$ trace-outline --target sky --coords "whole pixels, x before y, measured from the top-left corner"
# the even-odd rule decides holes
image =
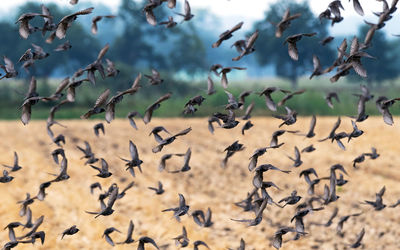
[[[266,10],[268,9],[268,5],[276,2],[278,0],[192,0],[188,0],[195,15],[196,8],[203,8],[207,9],[217,16],[223,18],[222,28],[230,28],[234,24],[243,20],[245,21],[244,29],[251,27],[252,23],[262,19]],[[343,13],[344,21],[334,26],[331,30],[331,34],[335,35],[356,34],[358,26],[362,23],[364,19],[375,23],[377,19],[372,13],[372,11],[381,11],[383,5],[377,1],[372,0],[366,1],[360,1],[364,9],[365,15],[364,17],[359,16],[354,10],[351,1],[343,0],[342,4],[345,10]],[[0,9],[0,14],[4,15],[18,6],[26,2],[26,0],[1,0]],[[316,15],[317,15],[326,9],[331,0],[309,0],[310,7]],[[87,0],[80,0],[78,5],[73,6],[69,4],[69,0],[36,0],[33,2],[44,3],[55,2],[61,6],[70,8],[74,10],[79,10],[79,3],[90,2]],[[400,20],[398,15],[390,21],[385,29],[388,34],[400,34],[400,26],[396,25]],[[101,3],[110,7],[112,12],[116,12],[119,6],[120,0],[89,0],[93,3]],[[183,2],[183,0],[176,0],[179,2]]]

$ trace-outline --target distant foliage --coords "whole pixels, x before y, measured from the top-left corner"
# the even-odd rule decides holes
[[[264,20],[258,22],[254,25],[254,29],[258,29],[260,33],[259,37],[256,43],[256,48],[255,55],[260,65],[273,65],[277,75],[290,80],[296,88],[298,77],[312,71],[313,67],[312,58],[313,53],[320,58],[322,65],[327,65],[333,62],[334,52],[329,46],[322,46],[319,41],[328,36],[327,22],[320,23],[319,19],[313,14],[307,2],[297,3],[291,0],[277,2],[269,6],[269,10],[266,11]],[[288,46],[283,44],[285,40],[288,36],[300,33],[311,33],[317,31],[317,36],[304,38],[298,42],[299,61],[293,61],[288,54]],[[283,15],[288,7],[291,14],[301,13],[301,17],[292,21],[290,26],[283,34],[281,38],[275,38],[275,25],[281,20]]]
[[[374,35],[371,46],[365,50],[369,54],[377,59],[371,59],[367,58],[363,59],[363,64],[368,73],[367,82],[379,84],[385,81],[397,78],[400,74],[399,67],[400,63],[398,55],[400,51],[398,46],[399,42],[397,39],[390,41],[387,38],[383,30],[377,30]],[[364,37],[371,26],[365,25],[359,27],[359,37]],[[358,76],[357,79],[361,79]]]

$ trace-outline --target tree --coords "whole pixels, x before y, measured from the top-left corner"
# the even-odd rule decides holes
[[[179,45],[174,47],[170,54],[170,58],[172,63],[171,68],[176,71],[185,71],[190,74],[193,74],[199,72],[204,72],[207,67],[206,56],[206,51],[203,43],[198,34],[195,26],[190,23],[188,25],[188,29],[181,29],[173,43]]]
[[[188,73],[194,73],[201,69],[205,70],[205,50],[201,40],[198,35],[196,27],[190,23],[183,23],[167,30],[164,26],[152,26],[147,23],[145,16],[142,10],[145,3],[144,1],[138,2],[123,0],[119,9],[119,15],[123,21],[124,25],[124,30],[120,36],[115,40],[113,52],[114,58],[126,64],[141,68],[146,67],[152,67],[163,70],[184,71]],[[154,13],[158,21],[166,20],[171,11],[165,4],[154,9]]]
[[[117,37],[113,45],[114,48],[113,52],[113,56],[118,60],[129,65],[140,66],[150,66],[160,68],[166,68],[166,63],[162,55],[155,50],[150,41],[160,40],[160,37],[163,35],[164,31],[161,27],[154,27],[147,23],[144,13],[142,11],[145,2],[136,3],[138,2],[127,0],[123,0],[120,5],[118,14],[121,18],[124,24],[124,30],[121,35]],[[162,9],[157,8],[156,14],[158,18],[163,18],[166,14],[160,16]]]
[[[55,39],[52,44],[45,43],[45,39],[49,35],[49,31],[44,38],[40,31],[33,33],[25,40],[21,38],[18,33],[18,24],[0,23],[0,31],[7,35],[2,43],[1,48],[7,51],[3,53],[10,57],[15,63],[19,58],[28,48],[32,48],[32,43],[40,46],[51,55],[43,60],[36,61],[34,66],[29,69],[31,74],[38,76],[49,76],[57,72],[62,75],[71,74],[79,68],[83,67],[95,60],[101,47],[97,38],[88,33],[79,22],[79,18],[67,31],[67,36],[64,40]],[[41,13],[41,6],[37,3],[29,2],[19,7],[14,20],[17,20],[22,13],[34,12]],[[48,4],[47,6],[54,18],[55,24],[63,17],[71,13],[71,11],[62,10],[55,4]],[[64,43],[67,39],[71,42],[72,48],[65,52],[54,52],[53,50],[60,44]],[[41,28],[43,25],[43,18],[37,17],[29,21],[32,26]]]
[[[322,64],[332,63],[334,58],[334,52],[330,47],[320,45],[319,41],[328,36],[327,23],[325,22],[321,23],[314,15],[310,9],[307,2],[297,3],[292,0],[284,0],[271,5],[268,11],[266,11],[264,20],[260,21],[255,24],[254,29],[258,29],[260,32],[256,45],[255,55],[258,62],[261,66],[269,65],[273,65],[278,76],[291,80],[292,87],[296,88],[298,77],[304,75],[306,71],[310,71],[313,67],[312,60],[313,53],[318,56]],[[298,42],[297,46],[299,54],[299,61],[294,61],[289,57],[287,45],[282,45],[288,36],[300,33],[311,33],[318,32],[314,37],[308,37],[304,38]],[[281,19],[287,8],[290,8],[290,14],[301,13],[301,17],[292,21],[290,26],[283,34],[281,38],[275,38],[275,26]]]
[[[372,56],[376,57],[376,60],[368,58],[362,60],[362,63],[367,72],[368,76],[367,80],[368,84],[372,84],[374,82],[379,85],[383,81],[393,79],[400,75],[398,69],[399,64],[398,53],[394,53],[397,49],[398,45],[397,41],[392,42],[388,40],[382,30],[377,30],[375,33],[370,47],[369,47],[364,51]],[[359,39],[364,38],[370,27],[371,26],[365,25],[359,26]],[[357,79],[362,79],[358,77]]]

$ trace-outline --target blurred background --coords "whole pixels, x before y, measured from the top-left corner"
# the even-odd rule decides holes
[[[115,93],[130,86],[138,73],[151,74],[151,69],[156,68],[165,82],[155,88],[148,85],[145,78],[142,79],[142,89],[135,95],[124,99],[116,111],[117,117],[124,117],[131,110],[143,112],[149,104],[167,92],[173,92],[173,98],[164,103],[156,116],[182,116],[184,105],[192,96],[201,95],[207,99],[194,116],[205,116],[221,108],[228,98],[219,84],[220,79],[211,73],[218,93],[207,97],[207,80],[210,66],[217,63],[227,66],[247,67],[246,71],[233,72],[229,74],[229,91],[237,96],[243,90],[254,90],[254,94],[249,97],[250,102],[255,102],[255,115],[269,115],[262,98],[256,93],[269,85],[292,89],[307,88],[306,93],[288,101],[288,105],[295,108],[300,115],[353,115],[357,113],[356,106],[357,98],[351,94],[359,92],[359,84],[365,84],[371,87],[376,95],[394,96],[400,89],[398,82],[400,63],[400,39],[393,34],[400,34],[398,15],[375,34],[370,48],[365,51],[377,59],[362,59],[369,78],[363,79],[353,73],[334,84],[329,82],[329,75],[308,79],[313,69],[312,58],[313,53],[319,57],[324,68],[329,67],[337,55],[337,48],[345,37],[349,43],[354,36],[363,38],[369,27],[364,21],[376,22],[377,18],[372,12],[382,11],[382,4],[377,1],[363,2],[365,17],[358,16],[349,1],[344,1],[344,20],[332,27],[329,21],[318,19],[318,15],[327,8],[329,1],[313,0],[309,1],[223,0],[190,0],[194,18],[188,22],[181,23],[181,18],[165,6],[156,9],[157,21],[166,21],[171,14],[179,25],[171,29],[160,26],[154,27],[148,24],[142,10],[147,1],[135,0],[105,1],[79,1],[79,5],[71,6],[68,0],[28,1],[4,0],[0,7],[0,31],[1,35],[0,56],[5,55],[14,62],[19,73],[18,78],[0,80],[0,119],[18,119],[20,115],[19,109],[29,85],[31,75],[38,79],[38,91],[41,96],[46,96],[53,92],[63,78],[86,66],[95,60],[100,49],[107,43],[111,46],[105,57],[115,62],[120,73],[114,78],[99,79],[95,87],[87,83],[81,87],[75,103],[69,104],[57,113],[58,118],[77,118],[86,111],[105,88],[109,88]],[[41,12],[40,4],[45,4],[50,10],[56,23],[64,16],[88,7],[95,7],[93,14],[79,17],[69,30],[66,39],[56,40],[51,44],[46,43],[40,32],[32,33],[27,40],[21,39],[18,33],[18,24],[14,23],[22,13]],[[44,60],[37,61],[28,73],[16,62],[32,43],[40,46],[51,55]],[[238,53],[231,46],[236,40],[243,39],[257,29],[261,32],[255,46],[256,51],[237,62],[231,61]],[[301,32],[318,32],[317,36],[299,41],[299,62],[291,60],[283,43],[286,37]],[[287,7],[294,13],[302,12],[301,18],[295,20],[281,38],[274,38],[275,24],[279,22]],[[216,41],[221,33],[240,22],[245,21],[243,26],[230,40],[223,42],[219,48],[211,49],[211,44]],[[34,107],[32,119],[43,119],[48,116],[49,108],[55,104],[42,102]],[[341,102],[331,110],[325,103],[324,96],[328,91],[338,91]],[[98,32],[95,36],[90,32],[91,20],[95,15],[111,15],[117,15],[115,19],[104,19],[98,23]],[[72,49],[55,53],[55,48],[67,40],[71,41]],[[378,114],[371,101],[367,106],[367,114]],[[330,35],[336,38],[324,47],[320,41]],[[42,19],[38,18],[29,22],[34,26],[41,26]],[[178,1],[177,10],[183,11],[183,1]],[[393,108],[393,114],[399,114],[400,110]]]

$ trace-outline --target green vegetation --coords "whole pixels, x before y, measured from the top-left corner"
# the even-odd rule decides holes
[[[116,117],[124,117],[131,111],[135,110],[143,114],[147,107],[162,95],[168,92],[173,92],[171,99],[163,102],[160,108],[154,112],[154,117],[168,117],[181,116],[186,102],[195,95],[202,94],[206,99],[193,116],[208,116],[214,112],[222,112],[227,101],[227,96],[217,80],[215,83],[217,92],[211,96],[206,96],[206,82],[198,82],[190,84],[169,79],[165,82],[165,86],[160,91],[160,86],[150,86],[143,78],[141,82],[142,88],[137,94],[132,96],[128,95],[116,106]],[[306,92],[287,101],[286,105],[298,111],[299,115],[356,115],[358,98],[352,95],[360,92],[359,84],[350,84],[342,80],[338,83],[331,84],[327,78],[321,77],[311,81],[306,78],[299,78],[299,88],[307,88]],[[290,89],[290,82],[276,78],[244,83],[240,82],[231,82],[228,90],[237,97],[242,91],[249,90],[256,91],[246,99],[246,106],[252,102],[256,103],[252,116],[269,116],[273,114],[266,108],[264,98],[259,96],[257,92],[268,86],[278,86],[284,89]],[[91,107],[100,93],[106,88],[111,88],[114,83],[109,80],[107,84],[100,84],[94,88],[89,82],[80,87],[76,103],[66,104],[56,115],[56,119],[77,119]],[[4,81],[0,87],[0,96],[1,100],[0,119],[19,119],[20,113],[19,107],[24,97],[17,92],[24,93],[29,84],[21,81],[10,80],[12,81]],[[382,95],[394,98],[400,91],[400,86],[388,82],[376,89],[371,89],[375,97]],[[32,107],[32,119],[47,119],[50,109],[55,103],[50,102],[46,103],[42,102]],[[53,91],[61,80],[50,80],[38,79],[39,92],[45,86],[49,92]],[[331,91],[336,91],[339,95],[340,103],[334,102],[334,109],[329,108],[324,99],[325,94]],[[374,102],[370,101],[366,106],[367,114],[374,115],[379,115]],[[277,102],[285,95],[281,93],[273,93],[272,98]],[[400,115],[400,109],[392,108],[391,110],[394,115]],[[103,118],[104,114],[93,116],[94,119]],[[238,117],[244,114],[244,110],[236,112]],[[277,112],[284,113],[284,108],[280,107]],[[125,88],[132,84],[127,81]],[[115,89],[112,94],[116,93]],[[185,117],[193,117],[189,115]]]

